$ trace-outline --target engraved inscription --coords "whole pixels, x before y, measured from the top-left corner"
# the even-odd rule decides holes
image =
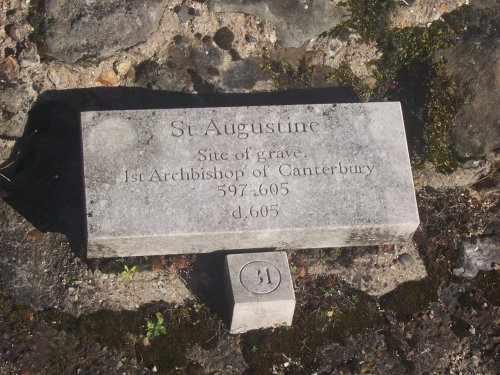
[[[220,123],[211,118],[210,121],[200,127],[188,123],[183,120],[176,120],[171,122],[171,136],[175,137],[190,136],[188,137],[205,136],[234,136],[239,139],[245,139],[252,135],[263,135],[276,133],[285,134],[318,133],[320,127],[320,123],[315,121],[309,122],[270,122],[264,123],[260,122],[244,123]]]
[[[220,146],[214,144],[210,146],[195,142],[196,146],[188,150],[187,157],[177,164],[163,163],[140,168],[125,168],[119,180],[129,185],[141,183],[168,185],[199,190],[220,202],[224,210],[223,215],[232,221],[242,223],[274,220],[274,218],[290,215],[285,203],[301,198],[297,188],[301,183],[311,179],[329,179],[334,184],[342,183],[343,180],[371,178],[378,173],[379,166],[369,160],[350,156],[345,159],[317,158],[317,150],[297,143],[287,145],[286,139],[301,137],[321,137],[326,127],[322,120],[262,122],[250,121],[232,122],[218,121],[209,118],[190,123],[186,120],[180,118],[170,122],[170,128],[166,133],[178,142],[213,137],[235,137],[238,141],[232,144],[227,142]],[[261,147],[251,143],[253,137],[278,137],[283,139],[283,143],[277,143],[267,147]]]
[[[295,179],[314,178],[335,178],[336,176],[352,178],[369,178],[376,168],[375,164],[367,163],[348,163],[341,161],[319,165],[307,163],[308,156],[302,149],[294,148],[283,148],[267,150],[256,150],[251,147],[247,147],[234,151],[206,148],[199,148],[193,155],[192,165],[179,166],[169,170],[157,167],[148,171],[135,171],[125,169],[123,183],[159,183],[170,184],[187,183],[196,184],[207,181],[213,184],[213,190],[214,197],[226,199],[246,200],[244,204],[239,204],[227,210],[226,216],[239,221],[270,219],[280,216],[280,199],[287,199],[294,191],[291,185]],[[239,161],[238,167],[228,167],[231,161]],[[258,163],[248,168],[252,161]],[[247,197],[253,200],[248,202]]]
[[[252,261],[243,266],[240,271],[240,281],[244,288],[250,292],[256,294],[267,294],[272,292],[277,289],[281,282],[281,275],[278,269],[273,265],[265,261]]]

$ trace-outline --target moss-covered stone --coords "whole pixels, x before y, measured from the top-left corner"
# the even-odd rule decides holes
[[[373,96],[380,100],[399,100],[402,104],[413,158],[412,163],[414,167],[424,166],[425,162],[430,162],[440,170],[444,172],[450,172],[459,165],[446,144],[448,132],[460,101],[455,92],[453,79],[439,74],[439,65],[433,61],[433,55],[438,49],[450,47],[456,42],[458,35],[457,30],[452,29],[446,22],[439,21],[426,28],[406,28],[393,30],[384,38],[383,56],[380,60],[372,62],[376,68],[374,73],[378,83]]]
[[[388,15],[390,10],[394,8],[395,2],[392,0],[347,0],[346,3],[351,11],[351,18],[340,25],[333,31],[338,33],[340,29],[348,27],[357,31],[364,39],[373,41],[383,39],[389,27],[389,22]]]
[[[375,86],[371,89],[353,74],[347,63],[343,63],[329,74],[328,80],[337,84],[351,86],[363,101],[401,101],[404,114],[413,167],[419,168],[430,162],[442,172],[452,172],[459,164],[447,144],[448,134],[455,115],[462,102],[455,89],[455,83],[452,77],[448,77],[441,73],[439,63],[433,60],[436,50],[451,47],[457,42],[467,23],[468,7],[464,7],[450,15],[454,22],[436,21],[428,27],[410,27],[398,29],[389,29],[388,14],[393,5],[393,1],[377,0],[364,1],[352,0],[348,2],[354,16],[341,27],[356,30],[365,40],[376,41],[383,57],[370,63],[374,66]],[[338,27],[334,32],[339,33]]]
[[[462,99],[456,96],[455,91],[455,81],[446,77],[436,75],[428,84],[427,98],[424,110],[424,136],[425,152],[428,160],[441,171],[448,172],[452,171],[458,167],[459,163],[454,157],[447,145],[448,134],[459,105],[462,103]]]

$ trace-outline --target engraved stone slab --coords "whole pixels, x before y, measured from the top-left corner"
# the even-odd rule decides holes
[[[231,318],[230,333],[242,333],[248,330],[286,325],[291,325],[295,307],[295,296],[286,252],[268,252],[262,253],[231,254],[225,257],[226,292]]]
[[[209,252],[217,250],[253,248],[306,248],[368,245],[409,241],[419,222],[400,103],[294,105],[85,112],[81,114],[88,240],[88,257],[106,257]]]

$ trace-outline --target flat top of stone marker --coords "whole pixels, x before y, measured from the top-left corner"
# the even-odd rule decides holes
[[[312,228],[348,227],[357,226],[383,229],[386,224],[419,222],[400,104],[387,103],[298,105],[86,112],[82,113],[84,164],[89,239],[119,236],[132,237],[242,231],[305,230]]]

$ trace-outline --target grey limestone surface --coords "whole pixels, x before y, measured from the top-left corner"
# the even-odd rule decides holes
[[[38,1],[36,11],[32,18],[37,29],[35,36],[39,44],[39,48],[47,55],[64,62],[71,63],[81,60],[111,56],[119,50],[131,47],[141,42],[146,41],[149,36],[159,25],[162,16],[167,6],[166,1],[156,0],[144,0],[140,1],[132,0],[115,1],[109,0],[92,1],[86,0],[47,0]]]
[[[221,250],[259,248],[311,248],[373,245],[408,241],[418,226],[419,220],[400,104],[391,103],[298,105],[86,112],[81,113],[89,257],[106,257],[207,252]]]
[[[232,254],[226,256],[225,262],[226,291],[231,318],[230,333],[241,333],[251,330],[292,324],[295,305],[295,296],[286,252],[262,252],[260,253]]]
[[[275,26],[278,38],[285,48],[299,48],[308,40],[320,34],[325,31],[329,30],[342,21],[348,19],[350,15],[349,9],[340,0],[311,0],[307,1],[289,0],[274,1],[264,0],[208,0],[208,6],[211,11],[218,12],[239,12],[257,16],[262,19],[267,20]]]

